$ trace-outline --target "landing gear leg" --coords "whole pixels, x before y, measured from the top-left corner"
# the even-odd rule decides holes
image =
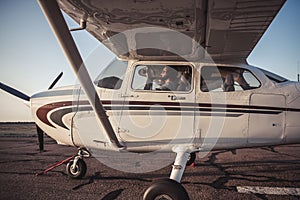
[[[154,200],[158,199],[177,200],[189,200],[189,197],[187,192],[184,188],[180,183],[183,174],[186,166],[186,164],[190,156],[190,152],[186,150],[179,150],[181,149],[174,151],[177,153],[170,177],[170,179],[159,180],[153,184],[145,191],[144,195],[143,200]]]
[[[170,179],[174,180],[180,183],[181,179],[185,169],[186,165],[187,162],[190,157],[190,153],[185,151],[181,151],[177,152],[176,158],[174,163],[172,171],[170,177]]]
[[[83,158],[85,158],[90,157],[90,153],[85,149],[79,149],[78,152],[77,156],[75,156],[75,158],[69,161],[66,167],[66,169],[68,176],[75,179],[79,179],[84,177],[86,173],[87,169],[86,163],[84,162]]]

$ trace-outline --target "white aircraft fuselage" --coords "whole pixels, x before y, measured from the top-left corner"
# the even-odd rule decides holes
[[[177,0],[169,1],[118,1],[114,3],[106,0],[93,0],[89,1],[77,0],[60,0],[56,1],[38,0],[40,5],[72,68],[81,85],[57,88],[38,93],[30,97],[4,84],[0,83],[0,88],[22,99],[30,102],[33,117],[36,123],[40,147],[43,151],[43,131],[60,144],[78,147],[78,154],[63,162],[69,161],[66,168],[68,175],[73,178],[81,178],[85,175],[87,167],[82,158],[92,156],[102,156],[102,150],[124,153],[131,152],[139,153],[131,157],[132,165],[126,166],[136,173],[137,165],[141,168],[154,164],[158,152],[175,152],[176,156],[169,179],[160,180],[154,183],[144,192],[143,200],[159,199],[188,200],[188,194],[180,183],[186,166],[190,161],[194,162],[196,152],[207,152],[211,150],[228,149],[300,143],[300,83],[291,81],[270,72],[248,65],[246,59],[283,5],[286,0],[266,1],[268,0],[253,1],[193,0],[185,2]],[[120,60],[113,60],[93,83],[64,18],[61,9],[78,23],[81,27],[70,30],[86,30],[113,52]],[[142,167],[136,157],[148,152],[154,152],[152,159],[148,159]],[[115,154],[108,154],[108,160],[113,159],[122,162],[127,159]],[[49,87],[53,87],[61,75]],[[100,149],[100,154],[94,153]]]
[[[218,64],[181,62],[135,61],[113,61],[125,66],[123,75],[118,78],[121,84],[116,88],[95,86],[100,97],[116,135],[120,142],[126,146],[128,151],[141,152],[147,152],[157,150],[163,150],[170,151],[175,145],[190,145],[192,149],[204,151],[222,149],[231,149],[258,146],[300,143],[300,83],[286,80],[280,77],[277,79],[264,70],[245,64]],[[95,119],[95,114],[79,86],[70,86],[50,90],[33,95],[30,99],[32,114],[36,123],[51,137],[61,144],[98,149],[108,149],[104,145],[107,141],[103,128],[99,126]],[[165,91],[154,89],[146,90],[143,83],[147,77],[136,70],[146,66],[152,66],[156,67],[169,66],[175,67],[180,73],[180,68],[190,70],[189,89],[182,91]],[[224,74],[227,69],[231,72],[242,69],[248,86],[244,89],[241,81],[235,80],[232,91],[225,91],[224,86],[226,79]],[[209,72],[205,71],[208,65],[209,71],[217,66],[220,72],[220,79],[209,80]],[[205,87],[201,82],[206,82]]]

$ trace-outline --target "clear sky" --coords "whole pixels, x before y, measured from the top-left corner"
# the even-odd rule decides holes
[[[76,80],[62,51],[49,26],[36,0],[0,0],[0,17],[1,21],[0,42],[0,53],[1,65],[0,81],[13,87],[21,91],[30,96],[37,92],[42,91],[47,89],[58,74],[62,71],[65,73],[56,86],[61,86],[75,84]],[[249,57],[248,62],[253,65],[266,69],[281,75],[291,80],[297,80],[297,62],[300,61],[300,0],[288,0]],[[0,90],[0,121],[32,121],[31,116],[30,109],[25,106],[22,101]],[[85,31],[76,31],[73,35],[81,53],[83,58],[87,58],[90,53],[96,48],[102,53],[100,63],[107,63],[115,56],[95,39]],[[70,27],[78,27],[70,19],[66,19]]]

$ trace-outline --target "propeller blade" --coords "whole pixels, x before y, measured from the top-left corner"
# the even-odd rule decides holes
[[[29,101],[30,99],[30,97],[23,93],[11,87],[6,85],[1,82],[0,83],[0,88],[5,91],[15,96],[24,100]]]
[[[49,87],[48,90],[52,89],[58,81],[59,81],[63,74],[63,72],[61,72],[52,83]]]
[[[37,134],[38,136],[39,150],[42,151],[44,150],[44,133],[42,129],[36,124]]]
[[[44,150],[44,132],[36,123],[37,134],[38,136],[39,150],[42,151]],[[63,74],[63,72],[61,72],[52,83],[49,87],[48,90],[52,89],[58,81],[59,81]]]

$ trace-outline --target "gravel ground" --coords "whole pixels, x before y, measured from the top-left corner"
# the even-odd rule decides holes
[[[112,169],[102,164],[94,158],[85,159],[88,169],[86,176],[80,180],[70,179],[67,175],[65,169],[65,165],[59,166],[46,174],[39,176],[35,176],[35,174],[41,172],[55,162],[63,160],[76,153],[76,148],[57,145],[54,141],[45,136],[45,152],[38,152],[37,138],[35,136],[35,127],[31,124],[0,124],[0,154],[1,158],[0,165],[0,199],[44,199],[48,200],[55,199],[86,199],[90,200],[97,199],[107,200],[122,199],[127,200],[131,199],[136,200],[142,199],[143,194],[147,187],[151,186],[152,181],[163,178],[167,178],[170,175],[171,165],[157,171],[144,174],[134,174],[122,172]],[[266,199],[300,199],[300,196],[294,195],[251,194],[239,193],[236,186],[248,186],[300,188],[300,145],[284,145],[286,146],[246,149],[240,149],[235,152],[227,151],[216,151],[209,154],[201,160],[197,159],[194,167],[187,167],[182,182],[189,194],[191,200],[210,199],[241,199],[245,200]]]

